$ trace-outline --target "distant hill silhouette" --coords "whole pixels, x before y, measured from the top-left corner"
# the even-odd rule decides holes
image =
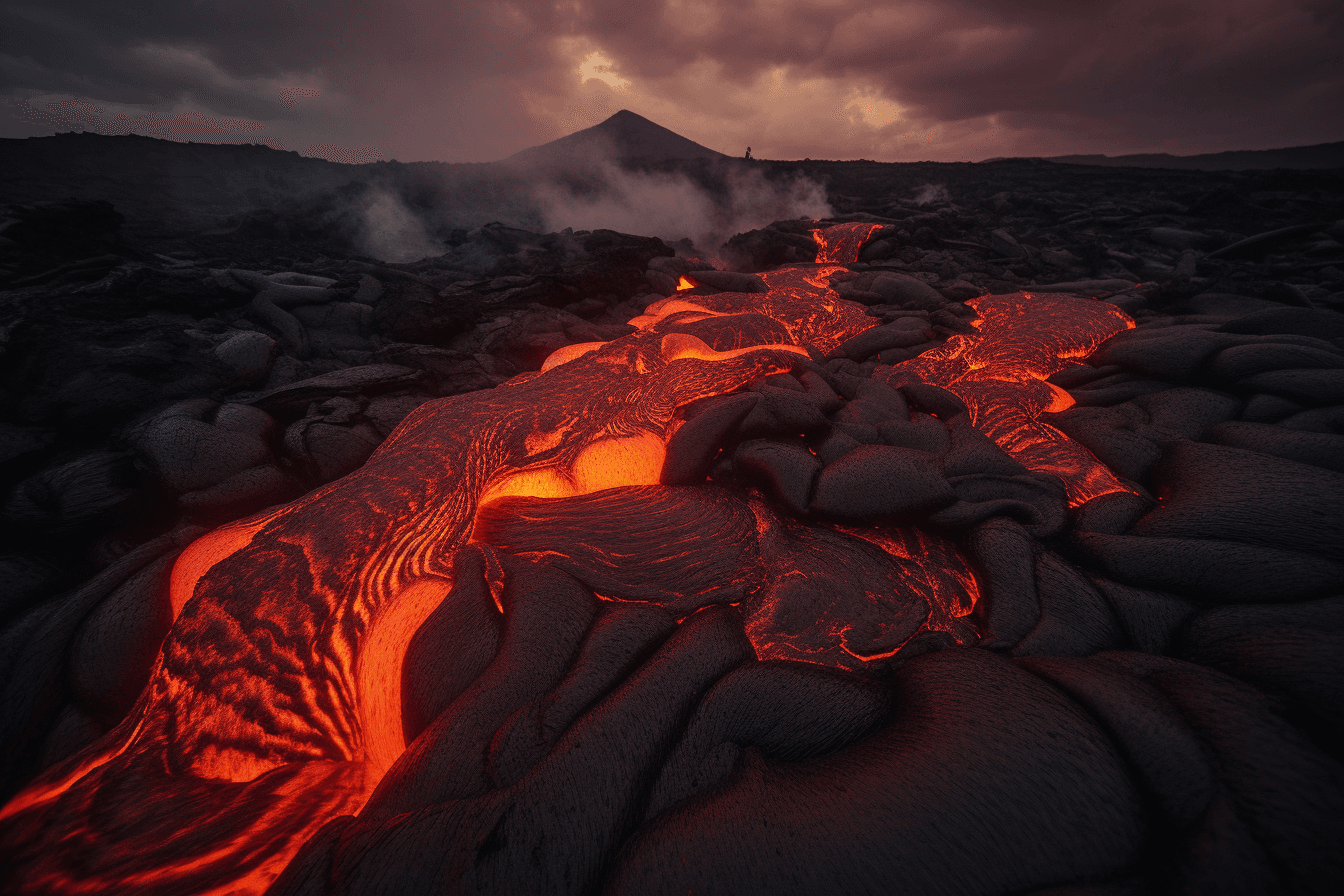
[[[407,197],[421,196],[427,206],[438,203],[438,197],[453,196],[453,207],[478,223],[505,216],[503,209],[518,201],[517,177],[499,164],[377,161],[363,164],[335,162],[260,145],[190,143],[136,135],[109,136],[92,133],[66,133],[41,137],[0,140],[0,204],[69,198],[110,201],[126,218],[130,233],[192,231],[227,225],[232,218],[251,209],[266,208],[297,215],[310,202],[351,205],[367,185],[383,188]]]
[[[580,167],[597,159],[608,158],[619,161],[661,161],[687,159],[725,159],[725,155],[694,142],[633,112],[621,110],[599,124],[547,143],[525,149],[502,160],[505,165],[526,167],[534,170]]]
[[[536,226],[535,186],[547,180],[578,193],[603,185],[603,162],[611,159],[634,169],[683,170],[710,192],[723,189],[722,171],[746,164],[767,172],[774,166],[796,167],[799,163],[745,162],[705,147],[626,109],[595,126],[519,152],[497,163],[465,163],[380,161],[356,165],[303,156],[262,145],[188,143],[138,135],[106,136],[89,132],[0,140],[0,204],[71,198],[110,201],[124,217],[130,235],[228,230],[239,215],[261,208],[317,219],[323,210],[348,210],[358,218],[369,190],[392,193],[445,228],[472,227],[494,219],[518,226]],[[1058,156],[1046,161],[1081,166],[1184,169],[1194,171],[1344,168],[1344,141],[1307,147],[1198,155]],[[883,168],[910,185],[947,182],[960,163],[891,163]],[[875,188],[858,183],[844,189],[837,185],[851,163],[816,160],[809,164],[829,180],[831,195],[860,196]]]
[[[563,180],[592,172],[599,161],[666,163],[727,160],[725,156],[624,109],[597,125],[492,163],[464,163],[380,161],[357,165],[307,157],[261,145],[192,143],[136,135],[108,136],[92,133],[69,133],[18,139],[0,139],[0,204],[67,198],[107,199],[127,218],[128,231],[182,231],[228,225],[233,217],[252,208],[271,208],[294,212],[306,202],[360,196],[363,185],[377,185],[430,206],[451,195],[454,214],[467,219],[496,220],[525,205],[525,184],[551,177]]]
[[[107,199],[132,221],[150,220],[183,225],[229,216],[243,208],[292,203],[296,197],[329,191],[349,182],[354,172],[382,166],[358,166],[307,157],[261,145],[189,143],[136,135],[107,136],[94,133],[65,133],[49,136],[0,140],[0,202],[27,202],[61,198]]]
[[[1256,151],[1233,151],[1187,156],[1176,156],[1164,153],[1114,156],[1096,155],[1072,155],[1044,157],[1046,161],[1069,164],[1121,167],[1156,168],[1213,171],[1225,170],[1324,169],[1344,168],[1344,141],[1308,146]]]

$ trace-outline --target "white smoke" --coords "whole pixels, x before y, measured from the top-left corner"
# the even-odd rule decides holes
[[[917,205],[923,206],[933,204],[942,204],[950,202],[950,195],[946,186],[941,184],[927,184],[920,186],[913,200]]]
[[[712,252],[734,234],[766,226],[777,220],[829,217],[832,213],[823,186],[803,176],[782,182],[770,182],[756,169],[731,168],[726,176],[727,195],[715,197],[685,174],[631,172],[610,161],[596,164],[591,181],[601,185],[591,195],[579,195],[555,182],[539,181],[532,190],[547,231],[608,229],[630,234],[659,237],[668,243],[688,237],[697,247]]]
[[[445,244],[432,238],[421,218],[406,205],[399,196],[384,189],[371,190],[359,214],[358,244],[362,253],[386,262],[404,263],[444,254]]]

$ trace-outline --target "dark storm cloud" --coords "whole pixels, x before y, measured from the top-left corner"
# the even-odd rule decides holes
[[[1127,151],[1168,146],[1193,151],[1336,140],[1344,137],[1344,5],[1330,0],[1036,0],[882,3],[785,1],[774,4],[682,4],[689,31],[664,30],[653,47],[639,33],[608,26],[603,10],[619,3],[592,3],[587,25],[628,76],[665,68],[704,52],[723,62],[725,74],[747,84],[765,65],[788,64],[807,74],[872,86],[901,108],[904,118],[923,127],[955,129],[958,122],[1028,134],[1047,148]],[[694,30],[706,17],[713,19],[713,29]]]
[[[845,0],[556,0],[552,2],[288,1],[110,3],[11,2],[0,10],[0,73],[13,116],[5,134],[17,136],[77,120],[94,129],[181,128],[301,149],[324,143],[324,155],[361,146],[398,159],[485,160],[592,124],[627,107],[713,148],[736,155],[750,143],[758,157],[981,158],[994,155],[1163,150],[1183,153],[1290,145],[1344,139],[1344,5],[1326,0],[1008,0],[924,0],[899,4]]]
[[[131,11],[110,4],[41,1],[6,5],[0,22],[0,74],[10,95],[53,94],[160,111],[201,110],[212,116],[242,116],[295,135],[291,145],[326,136],[396,141],[402,133],[411,144],[461,131],[488,129],[496,141],[531,137],[531,124],[517,99],[518,87],[549,61],[532,46],[540,39],[503,4],[354,3],[268,2],[144,2]],[[280,93],[288,87],[308,94],[283,105]],[[467,151],[483,142],[470,134],[457,135]]]
[[[1163,141],[1269,146],[1340,138],[1344,116],[1344,67],[1339,66],[1344,6],[1315,0],[1141,0],[1125,2],[967,3],[945,22],[939,14],[951,6],[932,6],[917,24],[877,9],[845,21],[836,31],[822,63],[829,72],[874,72],[892,94],[922,113],[943,120],[1003,114],[1011,124],[1048,126],[1074,118],[1087,128],[1102,128],[1135,145]]]

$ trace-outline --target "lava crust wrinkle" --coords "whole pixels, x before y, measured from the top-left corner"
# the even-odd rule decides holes
[[[564,815],[578,782],[614,794],[618,777],[652,786],[675,725],[722,675],[756,657],[808,660],[851,669],[894,653],[924,631],[964,644],[975,591],[969,574],[947,583],[920,578],[919,561],[933,550],[951,567],[966,568],[955,548],[937,539],[847,530],[834,519],[812,528],[780,516],[756,498],[680,497],[676,487],[659,485],[681,407],[738,390],[831,353],[876,322],[827,286],[839,266],[824,264],[761,274],[768,291],[670,297],[631,321],[637,332],[559,356],[541,372],[518,376],[497,388],[424,403],[356,471],[292,503],[231,528],[226,547],[183,554],[199,564],[174,577],[176,617],[145,691],[121,724],[93,746],[49,770],[0,811],[10,869],[29,892],[260,893],[329,820],[358,815],[343,848],[331,847],[336,827],[320,836],[350,891],[397,889],[376,855],[473,831],[452,841],[469,852],[396,856],[406,884],[451,881],[464,888],[595,886],[606,854],[634,829],[639,787],[586,830],[569,833],[571,867],[545,867],[521,881],[518,858],[553,834],[545,813]],[[1064,477],[1073,504],[1123,488],[1092,456],[1036,417],[1059,406],[1059,395],[1043,379],[1133,322],[1117,309],[1090,300],[1018,295],[975,302],[981,329],[889,372],[895,385],[931,403],[927,409],[948,425],[954,455],[958,407],[1022,468]],[[611,599],[658,600],[683,621],[640,669],[563,734],[531,773],[500,764],[507,787],[496,789],[480,757],[504,719],[556,685],[602,603],[590,588]],[[475,680],[430,721],[424,708],[408,751],[403,663],[417,630],[469,577],[482,577],[504,616],[498,651]],[[660,544],[642,555],[653,571],[630,574],[609,559],[620,552],[622,516]],[[853,258],[872,227],[846,224],[817,235],[825,261]],[[823,596],[809,563],[852,567],[854,588]],[[676,553],[691,523],[720,530],[712,559],[701,545]],[[1127,803],[1095,822],[1128,844],[1135,834]],[[959,500],[954,486],[907,509],[924,514]],[[639,877],[641,846],[617,870],[617,890]],[[703,322],[735,319],[737,336],[726,342]],[[672,522],[634,520],[663,501]],[[1098,746],[1092,775],[1111,775],[1112,760]],[[921,382],[938,382],[961,398],[950,405]],[[539,564],[487,546],[492,541],[552,563]],[[648,730],[636,746],[615,744],[626,730]],[[482,679],[513,697],[493,706]],[[536,534],[518,523],[531,514],[548,516]],[[928,455],[929,482],[950,472]],[[786,417],[787,396],[777,396],[773,421]],[[594,753],[623,755],[621,762],[593,763]],[[548,617],[541,594],[562,595]],[[1078,868],[1100,868],[1095,857],[1079,856]]]

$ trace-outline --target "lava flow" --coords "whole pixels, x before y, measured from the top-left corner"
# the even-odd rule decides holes
[[[145,691],[124,721],[92,747],[49,770],[0,811],[9,878],[30,893],[260,893],[329,818],[358,812],[404,747],[400,665],[412,635],[455,585],[455,560],[479,527],[482,538],[510,506],[617,492],[650,504],[676,497],[659,483],[667,441],[681,422],[677,410],[699,399],[736,391],[758,377],[788,370],[810,351],[827,353],[874,323],[861,306],[840,299],[826,284],[875,229],[872,225],[844,225],[817,233],[820,265],[763,273],[769,293],[678,294],[650,306],[629,337],[561,349],[536,373],[522,374],[498,388],[429,402],[415,410],[359,470],[290,504],[206,535],[180,556],[171,581],[175,620]],[[1118,310],[1085,299],[981,300],[981,336],[955,339],[905,369],[960,394],[981,427],[1028,468],[1060,474],[1077,500],[1117,485],[1089,454],[1034,420],[1056,396],[1040,379],[1128,324]],[[839,604],[816,620],[849,656],[864,660],[898,650],[930,611],[860,633]],[[788,519],[772,530],[760,514],[747,523],[760,534],[763,568],[806,565],[809,557],[843,556],[832,540]],[[785,656],[799,626],[796,614],[788,625],[758,613],[749,629],[762,655]],[[923,543],[860,532],[868,551],[917,567]],[[738,592],[705,589],[679,608],[688,612]],[[894,579],[877,576],[872,587],[892,588]],[[724,502],[722,520],[738,519]],[[964,616],[963,605],[942,610]]]
[[[1045,381],[1047,377],[1088,356],[1113,333],[1136,326],[1133,320],[1115,305],[1054,294],[1020,294],[983,297],[966,302],[978,312],[978,336],[956,335],[940,346],[896,367],[888,381],[897,382],[911,375],[949,390],[966,402],[973,423],[1028,469],[1057,475],[1066,485],[1071,505],[1076,506],[1106,493],[1129,491],[1104,464],[1057,429],[1037,419],[1041,413],[1063,411],[1075,403],[1067,392]]]
[[[865,242],[876,232],[882,228],[880,224],[854,224],[812,231],[813,238],[818,246],[816,262],[847,264],[858,259],[859,252]]]

